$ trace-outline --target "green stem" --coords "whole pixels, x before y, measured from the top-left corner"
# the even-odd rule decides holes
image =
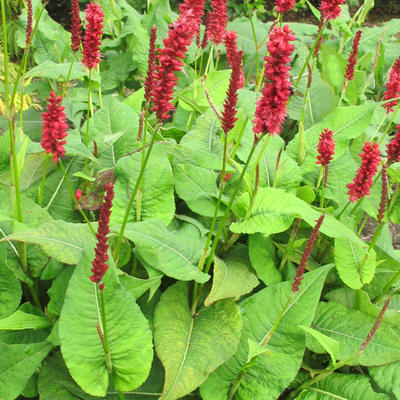
[[[251,180],[256,172],[257,164],[258,166],[264,153],[270,141],[272,136],[268,134],[263,144],[263,146],[258,155],[256,162],[251,171],[249,176]]]
[[[91,104],[92,100],[91,99],[91,87],[92,67],[89,71],[88,78],[89,79],[88,84],[88,95],[87,114],[86,125],[85,140],[85,144],[86,148],[88,148],[89,140],[89,129],[91,114],[92,107]],[[85,157],[84,166],[85,173],[87,176],[88,172],[88,162],[86,158]]]
[[[49,156],[46,152],[45,157],[45,161],[42,179],[41,185],[39,191],[38,198],[38,202],[39,206],[41,206],[43,198],[44,191],[46,178],[47,174],[47,170],[48,164]]]
[[[349,200],[338,215],[337,217],[338,221],[342,215],[349,206],[351,203]]]
[[[103,341],[103,347],[105,354],[107,369],[110,376],[112,376],[112,364],[110,352],[108,344],[108,338],[106,314],[105,309],[104,288],[99,290],[99,286],[97,282],[96,287],[100,294],[101,319],[103,334],[102,343]]]
[[[213,58],[214,44],[212,44],[211,47],[209,55],[205,69],[204,76],[206,76],[209,70],[210,65]]]
[[[279,271],[282,273],[286,263],[290,256],[292,252],[292,247],[299,228],[301,222],[301,218],[298,218],[294,227],[292,231],[288,242],[286,248],[287,250],[282,258],[279,268]]]
[[[64,84],[63,87],[62,93],[62,97],[64,97],[66,92],[67,88],[70,78],[72,71],[73,66],[75,59],[75,52],[73,52],[72,60],[70,64],[69,70]]]
[[[400,186],[398,183],[397,186],[393,195],[391,199],[387,214],[389,218],[395,204],[400,193]]]
[[[240,144],[242,138],[249,119],[248,115],[245,119],[245,120],[242,125],[241,129],[239,133],[238,139],[236,140],[235,145],[230,157],[233,161],[239,148]]]
[[[259,78],[259,63],[260,49],[258,45],[255,28],[253,20],[253,16],[251,12],[248,0],[246,0],[246,5],[249,18],[251,26],[252,34],[255,46],[256,54],[256,82],[258,82]]]
[[[138,178],[137,178],[135,186],[131,195],[131,197],[127,206],[125,214],[114,252],[114,259],[117,263],[119,255],[126,226],[127,225],[131,209],[141,182],[143,178],[144,171],[148,162],[157,134],[158,129],[160,125],[158,125],[154,132],[151,140],[145,157],[144,162],[141,167]]]
[[[395,118],[399,110],[399,104],[397,104],[395,111],[394,111],[390,121],[385,130],[379,142],[380,147],[381,146],[392,125]]]

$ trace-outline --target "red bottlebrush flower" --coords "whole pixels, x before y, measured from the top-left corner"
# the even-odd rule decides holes
[[[156,26],[152,26],[151,30],[149,48],[148,63],[148,67],[147,74],[144,86],[145,90],[145,94],[144,96],[147,102],[151,102],[151,95],[153,88],[153,78],[155,62],[156,52],[156,42],[157,30]]]
[[[349,57],[348,62],[346,67],[345,80],[349,81],[353,80],[354,76],[354,71],[357,60],[358,49],[361,36],[362,32],[361,30],[358,30],[355,36],[353,41],[352,50]]]
[[[389,80],[386,86],[386,91],[384,95],[384,100],[389,100],[400,96],[400,56],[395,62],[391,70]],[[398,105],[398,100],[394,100],[383,105],[387,113],[394,111],[394,107]]]
[[[298,267],[297,272],[292,285],[292,293],[298,293],[299,289],[305,270],[306,265],[309,257],[310,257],[312,249],[318,234],[320,228],[325,217],[325,214],[322,214],[316,222],[316,226],[315,226],[309,239],[308,240],[300,262]]]
[[[78,202],[81,198],[82,196],[82,190],[80,189],[78,189],[75,194],[75,197]]]
[[[243,51],[237,52],[237,54],[234,60],[233,59],[232,70],[229,85],[227,93],[227,97],[224,104],[224,110],[222,114],[222,127],[225,134],[227,134],[233,127],[237,119],[235,116],[237,111],[236,108],[237,98],[238,100],[237,92],[240,87],[242,75],[242,63]]]
[[[27,0],[27,18],[26,37],[26,44],[27,46],[29,42],[32,34],[33,17],[32,0]]]
[[[52,91],[47,99],[48,103],[47,112],[42,113],[43,124],[41,146],[48,153],[52,153],[53,155],[54,162],[57,162],[59,158],[65,154],[64,144],[67,142],[63,140],[67,135],[66,129],[68,128],[68,124],[66,122],[66,115],[64,112],[65,107],[61,106],[62,96],[56,97],[55,91]]]
[[[380,155],[380,151],[379,147],[377,143],[371,144],[370,142],[366,142],[362,149],[360,156],[362,159],[362,163],[352,183],[346,185],[351,202],[357,201],[367,195],[370,195],[370,189],[373,184],[373,179],[378,170],[379,164],[381,159]]]
[[[379,207],[377,220],[379,225],[380,224],[381,224],[383,220],[386,209],[387,203],[388,180],[387,171],[387,165],[383,163],[382,170],[382,188],[380,205]]]
[[[152,110],[156,112],[158,120],[168,119],[170,111],[175,108],[171,103],[173,96],[173,90],[177,82],[177,78],[174,73],[182,69],[184,63],[179,59],[183,59],[187,56],[185,54],[193,38],[199,33],[204,4],[204,0],[186,0],[180,6],[180,16],[176,22],[171,26],[168,36],[163,41],[165,47],[159,51],[155,65],[155,71],[153,75],[154,83],[154,87],[152,95],[152,99],[154,103]]]
[[[321,1],[320,10],[322,15],[325,20],[331,20],[335,19],[339,17],[341,13],[341,10],[340,5],[344,3],[345,0],[323,0]]]
[[[214,10],[209,12],[209,21],[207,29],[207,37],[216,45],[220,44],[223,41],[226,27],[228,21],[227,12],[227,0],[211,0],[211,4]]]
[[[400,125],[398,125],[397,128],[397,132],[395,136],[387,146],[387,153],[388,163],[391,164],[396,162],[400,162]]]
[[[275,27],[270,34],[270,39],[267,45],[269,56],[265,57],[265,82],[262,92],[262,96],[258,102],[255,115],[254,124],[255,139],[258,140],[258,134],[262,133],[279,134],[281,130],[281,126],[286,117],[286,104],[291,94],[290,71],[289,63],[294,47],[290,42],[295,40],[295,36],[286,24],[283,29]]]
[[[333,139],[333,132],[326,128],[321,134],[318,145],[318,153],[317,160],[318,158],[317,164],[321,164],[323,166],[328,166],[333,157],[335,150],[335,143]]]
[[[87,21],[83,47],[83,56],[82,61],[83,65],[89,69],[96,68],[101,58],[99,47],[101,44],[101,38],[103,31],[103,23],[104,15],[102,9],[100,5],[96,3],[90,3],[86,9],[86,19]]]
[[[237,48],[237,35],[235,31],[226,31],[224,41],[226,47],[227,55],[227,60],[233,69],[233,64],[235,63],[235,59],[239,56],[242,61],[243,52],[239,52]],[[240,72],[240,76],[236,78],[239,80],[238,85],[239,89],[244,87],[245,78],[242,66],[241,65]]]
[[[292,10],[295,4],[295,0],[275,0],[275,4],[276,10],[278,13],[283,13]]]
[[[114,196],[113,185],[111,182],[104,185],[106,191],[103,203],[102,204],[100,210],[98,225],[98,231],[96,235],[98,242],[95,249],[95,258],[92,263],[93,268],[91,268],[92,276],[90,276],[91,281],[95,283],[99,283],[105,274],[108,268],[107,261],[109,257],[107,253],[109,246],[107,242],[107,236],[109,232],[109,221],[111,212],[112,202]]]
[[[71,28],[71,48],[73,52],[75,52],[79,51],[81,40],[81,33],[82,29],[81,24],[80,13],[79,0],[72,0],[72,4],[71,5],[72,9]]]

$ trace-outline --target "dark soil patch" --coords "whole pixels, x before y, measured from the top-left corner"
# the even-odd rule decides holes
[[[370,242],[371,241],[374,234],[377,226],[377,222],[373,219],[369,218],[360,236],[364,240],[368,242]],[[390,223],[389,226],[392,236],[392,240],[393,248],[396,249],[400,249],[400,224],[396,224]]]

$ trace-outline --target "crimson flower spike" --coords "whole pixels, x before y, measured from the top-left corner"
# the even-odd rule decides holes
[[[168,33],[168,37],[163,40],[164,48],[159,49],[155,66],[155,70],[153,75],[154,83],[152,95],[154,106],[151,110],[156,112],[158,120],[168,119],[170,113],[174,108],[171,102],[173,97],[173,90],[177,83],[177,78],[174,73],[181,70],[184,64],[181,60],[185,58],[187,50],[190,45],[193,38],[199,33],[204,4],[204,0],[186,0],[180,6],[180,15],[177,21],[171,27]]]
[[[103,23],[104,15],[102,9],[100,5],[92,2],[86,7],[86,11],[85,13],[87,22],[83,46],[83,56],[82,61],[83,65],[89,69],[96,68],[101,59],[100,49],[99,48],[101,44],[101,37],[103,33]]]
[[[320,137],[318,145],[318,149],[317,164],[321,164],[322,166],[327,167],[333,157],[335,150],[335,143],[333,139],[333,132],[326,128],[323,132],[322,130]]]
[[[377,219],[378,224],[381,224],[383,220],[386,209],[387,203],[388,180],[387,171],[387,165],[383,163],[382,170],[382,188],[380,205],[379,207]]]
[[[236,61],[236,57],[240,57],[241,62],[243,54],[240,54],[237,48],[237,35],[235,31],[226,31],[224,41],[226,47],[227,55],[227,60],[233,69],[233,65]],[[238,84],[238,89],[244,88],[245,78],[242,66],[240,70],[240,75],[237,77],[239,81]]]
[[[341,10],[340,5],[342,5],[343,4],[345,0],[323,0],[321,1],[320,10],[323,18],[328,21],[331,20],[338,18],[341,14]]]
[[[400,56],[395,62],[391,70],[389,80],[386,86],[386,90],[384,94],[384,100],[388,100],[396,98],[400,96]],[[392,112],[397,105],[399,100],[394,100],[384,104],[383,106],[386,110],[386,113]]]
[[[346,68],[345,79],[346,81],[350,81],[354,79],[354,72],[355,66],[357,62],[358,49],[360,40],[361,39],[362,31],[358,30],[354,38],[352,46],[352,50],[350,54]]]
[[[275,0],[275,4],[276,10],[278,13],[283,13],[292,10],[295,4],[295,0]]]
[[[29,42],[32,34],[33,17],[32,0],[27,0],[27,17],[26,36],[26,44],[27,46]]]
[[[313,246],[317,237],[319,230],[325,217],[325,214],[322,214],[316,222],[316,226],[315,226],[307,243],[297,270],[297,272],[292,285],[292,294],[298,293],[301,282],[304,278],[304,274],[307,262],[311,254]]]
[[[373,184],[373,179],[377,172],[381,160],[379,147],[377,143],[371,144],[370,142],[366,142],[362,149],[360,155],[362,162],[352,183],[346,185],[351,202],[354,202],[366,196],[370,195],[370,189]]]
[[[359,351],[363,351],[369,344],[375,335],[379,327],[382,322],[384,314],[386,311],[388,307],[391,300],[391,298],[389,298],[385,303],[374,325],[368,335],[364,341],[361,345]]]
[[[207,28],[207,37],[216,45],[220,44],[223,40],[228,20],[227,13],[227,0],[211,0],[211,4],[214,10],[208,13],[209,17],[209,20]]]
[[[156,26],[152,26],[151,30],[149,48],[148,63],[148,67],[147,74],[144,86],[145,90],[145,98],[148,103],[151,101],[151,95],[153,88],[153,82],[154,72],[156,53],[156,44],[157,30]]]
[[[81,24],[80,13],[79,0],[72,0],[71,9],[72,13],[71,24],[71,48],[73,52],[77,52],[79,51],[82,35],[81,36],[82,28]]]
[[[290,57],[295,47],[290,42],[294,41],[295,37],[287,24],[283,29],[279,27],[274,27],[269,36],[269,41],[267,44],[267,48],[269,55],[264,58],[265,62],[265,71],[264,75],[265,81],[262,91],[262,96],[257,103],[254,121],[253,122],[253,130],[255,134],[255,141],[259,140],[259,135],[268,133],[272,134],[280,134],[281,127],[287,115],[286,110],[286,105],[291,93],[290,72],[290,66],[286,65],[291,61]]]
[[[104,186],[106,191],[103,203],[102,204],[100,210],[98,225],[98,231],[96,235],[98,242],[95,249],[95,258],[92,263],[93,268],[91,268],[92,275],[90,276],[90,280],[95,283],[100,283],[108,268],[106,263],[109,258],[107,253],[109,248],[108,240],[107,236],[109,232],[109,221],[111,212],[112,202],[114,196],[113,183],[108,183]],[[104,285],[102,282],[99,286],[100,291],[104,288]]]
[[[387,146],[387,155],[388,163],[389,165],[396,162],[400,162],[400,125],[397,126],[397,131],[394,138],[393,138]]]
[[[57,162],[59,158],[65,154],[64,144],[66,144],[66,140],[64,140],[67,135],[67,131],[68,125],[66,121],[66,115],[64,111],[65,107],[61,106],[62,96],[57,97],[54,91],[52,91],[47,99],[48,103],[47,112],[42,112],[42,119],[43,121],[41,147],[48,153],[52,153],[53,155],[54,162]]]

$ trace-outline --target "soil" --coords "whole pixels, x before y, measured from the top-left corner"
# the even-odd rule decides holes
[[[360,236],[365,241],[369,242],[371,241],[377,226],[377,222],[373,219],[369,218]],[[390,223],[389,227],[392,234],[393,243],[392,241],[393,247],[395,249],[400,249],[400,224],[396,224]]]

